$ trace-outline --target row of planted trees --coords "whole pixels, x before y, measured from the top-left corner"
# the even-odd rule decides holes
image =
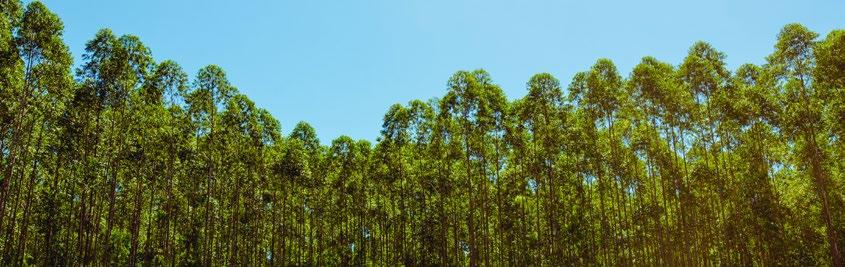
[[[448,81],[448,91],[442,98],[391,106],[384,118],[383,131],[375,144],[342,136],[323,146],[308,123],[298,123],[288,136],[281,136],[279,122],[232,86],[219,66],[203,67],[192,80],[172,61],[156,62],[138,37],[102,30],[89,42],[73,76],[71,55],[62,40],[63,23],[40,2],[0,1],[0,219],[0,248],[3,265],[458,265],[825,265],[842,266],[845,237],[845,140],[845,31],[833,31],[823,39],[799,24],[786,25],[778,36],[775,49],[762,66],[746,64],[731,72],[725,65],[725,55],[704,42],[695,43],[678,66],[646,56],[625,79],[609,59],[599,59],[590,69],[576,74],[566,89],[550,74],[537,74],[527,82],[528,95],[511,102],[484,70],[456,72]]]

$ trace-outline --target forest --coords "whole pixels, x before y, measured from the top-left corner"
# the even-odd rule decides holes
[[[76,64],[63,40],[63,21],[39,1],[2,0],[0,12],[0,265],[205,266],[574,266],[844,266],[845,213],[845,30],[834,30],[824,37],[797,23],[782,27],[764,64],[745,64],[729,70],[725,54],[703,40],[692,44],[682,62],[669,63],[646,55],[627,75],[603,57],[564,83],[544,72],[529,78],[522,98],[508,98],[486,70],[458,71],[446,80],[443,96],[393,105],[384,114],[382,130],[373,142],[344,136],[322,143],[309,123],[299,122],[283,136],[280,123],[231,84],[222,68],[208,64],[190,78],[175,61],[157,61],[138,37],[102,29],[85,44],[85,51]]]

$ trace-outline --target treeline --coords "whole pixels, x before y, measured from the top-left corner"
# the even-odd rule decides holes
[[[72,57],[62,39],[63,23],[39,1],[28,3],[0,0],[0,244],[1,265],[274,265],[418,265],[521,266],[534,265],[793,266],[842,265],[845,242],[845,140],[845,30],[836,30],[822,38],[798,23],[784,26],[765,65],[745,64],[732,71],[726,67],[724,54],[705,42],[696,42],[678,66],[646,56],[625,78],[609,59],[600,59],[565,86],[549,74],[537,74],[528,81],[526,96],[510,102],[486,71],[458,71],[448,80],[446,94],[439,98],[389,107],[377,143],[340,137],[323,146],[310,125],[300,122],[288,136],[281,136],[280,123],[236,89],[217,65],[203,67],[192,80],[172,61],[156,62],[138,37],[101,30],[86,45],[79,67],[72,73]]]

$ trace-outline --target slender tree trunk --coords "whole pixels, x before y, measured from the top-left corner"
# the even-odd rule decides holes
[[[31,81],[31,74],[33,66],[33,61],[34,55],[29,53],[27,59],[24,75],[24,84],[22,94],[16,115],[11,122],[11,142],[9,146],[9,154],[7,157],[7,162],[3,179],[0,182],[0,227],[5,226],[5,220],[6,203],[9,197],[8,192],[9,186],[14,173],[14,168],[18,159],[18,155],[26,145],[20,144],[23,137],[26,136],[25,140],[31,138],[31,129],[25,132],[21,132],[25,127],[26,120],[30,106],[29,101],[32,96]],[[9,247],[5,243],[4,247]],[[4,242],[8,243],[8,239]]]
[[[143,182],[141,178],[141,174],[137,171],[135,176],[136,186],[134,204],[134,210],[130,227],[131,227],[130,247],[129,262],[130,265],[135,265],[137,262],[137,253],[139,240],[140,224],[140,217],[143,211],[142,209],[143,205]],[[141,166],[145,166],[145,161],[146,160],[142,159],[139,165]]]
[[[31,170],[29,174],[30,178],[27,185],[26,201],[24,205],[23,216],[18,241],[18,249],[16,255],[19,259],[15,259],[15,262],[22,262],[25,252],[29,229],[29,219],[31,214],[30,210],[33,199],[32,193],[35,185],[35,181],[37,177],[37,168],[40,161],[38,158],[41,150],[43,138],[46,122],[44,122],[39,132],[38,140],[36,143],[36,152],[33,157]]]

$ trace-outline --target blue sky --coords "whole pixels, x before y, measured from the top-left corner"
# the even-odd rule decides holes
[[[705,40],[727,54],[727,62],[731,68],[747,62],[760,64],[772,49],[777,32],[787,23],[799,22],[824,36],[832,29],[845,27],[845,1],[532,1],[445,1],[335,1],[315,0],[281,1],[153,0],[138,1],[88,0],[75,1],[43,0],[47,5],[62,18],[65,24],[65,40],[78,61],[86,41],[100,28],[109,27],[117,34],[135,34],[150,48],[156,60],[174,59],[192,76],[205,64],[218,64],[226,70],[230,81],[258,104],[280,120],[285,134],[300,120],[312,123],[324,144],[341,135],[373,140],[378,136],[384,112],[391,104],[442,96],[446,90],[446,81],[454,71],[482,68],[487,69],[511,100],[525,95],[525,83],[535,73],[550,72],[567,85],[575,72],[587,69],[600,57],[612,58],[624,75],[646,54],[677,65],[695,40]]]

